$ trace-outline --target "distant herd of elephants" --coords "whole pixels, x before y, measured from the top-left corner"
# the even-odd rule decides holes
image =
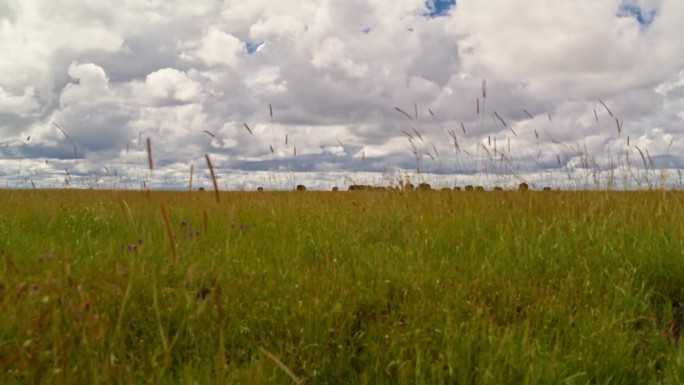
[[[349,186],[348,191],[379,190],[414,190],[429,191],[433,190],[432,186],[427,183],[420,183],[417,187],[410,183],[400,186],[395,186],[389,187],[354,184]],[[446,191],[485,191],[485,187],[481,186],[466,185],[464,188],[457,186],[452,189],[448,187],[444,187],[439,190]],[[525,191],[529,190],[529,185],[523,182],[519,184],[517,190],[520,191]],[[305,185],[296,185],[296,191],[305,191],[307,190]],[[492,189],[492,191],[504,191],[502,187],[497,186]],[[551,191],[551,187],[544,187],[542,191]],[[333,187],[331,191],[339,191],[339,187]],[[263,188],[258,188],[258,191],[263,191]]]
[[[348,187],[348,191],[384,190],[415,190],[430,191],[434,189],[427,183],[421,183],[416,187],[410,183],[402,185],[389,187],[357,184],[353,184]],[[445,187],[441,188],[442,191],[485,191],[485,187],[481,186],[466,185],[464,188],[458,186],[453,188]],[[529,185],[523,182],[519,184],[517,190],[520,191],[525,191],[529,190]],[[295,191],[306,191],[307,189],[305,185],[300,184],[295,187]],[[492,189],[492,191],[504,191],[502,187],[497,186]],[[336,192],[340,189],[336,186],[332,187],[331,191]],[[551,187],[544,187],[541,191],[551,191]],[[264,191],[264,187],[258,187],[256,191]],[[199,190],[204,192],[204,188],[200,187]]]

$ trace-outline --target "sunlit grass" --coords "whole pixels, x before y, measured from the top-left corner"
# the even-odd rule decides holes
[[[35,191],[0,191],[0,383],[259,383],[443,383],[456,384],[548,383],[605,384],[681,383],[684,373],[679,340],[684,323],[684,194],[659,190],[636,192],[398,191],[221,193],[220,204],[211,192]]]

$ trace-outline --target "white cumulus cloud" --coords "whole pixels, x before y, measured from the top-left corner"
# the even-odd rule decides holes
[[[281,188],[315,174],[321,188],[352,181],[418,170],[437,184],[494,183],[514,185],[521,179],[566,186],[568,172],[588,179],[586,165],[589,159],[594,172],[607,173],[617,164],[641,168],[639,149],[648,153],[656,164],[673,170],[684,167],[684,142],[678,141],[684,130],[684,45],[678,43],[684,24],[684,9],[678,0],[531,0],[523,3],[506,0],[463,0],[439,17],[429,17],[432,3],[421,0],[311,0],[299,1],[181,0],[169,1],[125,0],[117,3],[73,0],[0,2],[0,162],[4,184],[21,185],[27,166],[39,186],[61,185],[64,168],[83,184],[113,182],[113,176],[101,170],[116,170],[121,184],[136,187],[143,178],[155,187],[183,186],[191,164],[203,168],[205,153],[213,157],[223,188],[239,188],[264,183],[264,175],[282,179]],[[142,172],[146,137],[154,144],[155,173]],[[481,94],[486,80],[487,98]]]

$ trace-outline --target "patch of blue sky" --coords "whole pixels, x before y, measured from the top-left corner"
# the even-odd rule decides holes
[[[426,0],[425,3],[429,11],[424,15],[430,18],[433,18],[447,15],[450,9],[456,6],[456,0]]]
[[[246,42],[245,45],[248,54],[252,54],[264,43],[258,42]]]
[[[653,22],[658,13],[658,9],[656,8],[649,10],[645,10],[636,5],[623,2],[620,6],[618,10],[617,16],[622,17],[631,17],[637,20],[642,26],[647,27]]]

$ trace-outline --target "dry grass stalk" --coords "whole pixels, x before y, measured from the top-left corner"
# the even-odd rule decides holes
[[[616,123],[616,127],[619,135],[621,134],[622,128],[622,123],[617,119],[619,118],[615,118]]]
[[[410,115],[400,108],[399,107],[395,107],[395,110],[401,113],[405,116],[410,120],[414,120],[413,119]]]
[[[189,181],[188,186],[188,191],[191,192],[192,192],[192,187],[194,168],[194,164],[191,164],[190,171]]]
[[[61,131],[64,136],[68,139],[70,139],[70,138],[66,131],[62,126],[57,123],[53,121],[51,123]]]
[[[217,329],[222,331],[223,326],[225,318],[225,312],[223,307],[222,296],[222,292],[220,283],[217,283],[214,288],[213,293],[214,291],[214,298],[218,316],[217,319]]]
[[[611,110],[608,107],[600,98],[599,101],[603,106],[609,114],[611,117],[615,117]]]
[[[494,113],[494,114],[497,119],[507,128],[507,126],[505,122],[495,110]]]
[[[120,207],[125,224],[128,226],[132,220],[132,213],[130,209],[125,200],[121,199],[120,198],[119,203]]]
[[[293,380],[295,384],[301,385],[305,383],[305,379],[300,379],[281,361],[273,354],[268,351],[262,347],[259,347],[259,351],[263,354],[270,360],[280,369],[291,379]]]
[[[162,201],[160,208],[161,206],[161,211],[162,217],[165,227],[170,244],[173,257],[173,261],[176,262],[177,260],[177,256],[175,247],[175,243],[173,239],[173,234],[172,232],[170,223],[166,209]]]
[[[636,145],[635,146],[635,147],[639,153],[642,159],[644,166],[645,169],[648,169],[645,156],[641,149]]]
[[[218,204],[220,202],[218,186],[213,166],[210,159],[208,154],[205,154],[205,158],[209,168],[214,188],[216,200]]]
[[[447,136],[448,136],[447,132],[442,126],[440,122],[437,118],[433,111],[429,108],[428,109],[428,110],[433,119],[442,132]]]
[[[153,161],[152,154],[151,139],[148,137],[146,141],[147,147],[148,161],[148,165],[150,170],[153,170]]]
[[[655,171],[654,163],[652,159],[648,150],[647,148],[645,151],[650,165],[653,171]]]
[[[203,130],[206,134],[210,135],[212,138],[216,138],[215,134],[214,134],[211,132],[207,130]]]
[[[458,143],[457,137],[454,131],[452,129],[450,132],[449,130],[449,135],[453,138],[454,148],[456,153],[460,155],[460,147]]]
[[[480,144],[480,147],[484,150],[487,155],[489,159],[489,160],[493,160],[493,158],[492,154],[489,150],[484,144]]]
[[[421,134],[413,127],[412,126],[412,131],[416,134],[421,142],[425,142],[424,141]]]
[[[523,109],[523,111],[530,119],[534,119],[532,115],[525,109]]]
[[[414,142],[413,143],[413,138],[408,138],[408,140],[412,149],[412,152],[415,157],[417,157],[417,148]]]
[[[440,156],[439,157],[439,152],[436,147],[434,143],[431,143],[431,144],[436,156],[439,158]]]
[[[253,135],[253,132],[247,124],[248,123],[243,123],[245,128],[246,128],[250,135]]]

